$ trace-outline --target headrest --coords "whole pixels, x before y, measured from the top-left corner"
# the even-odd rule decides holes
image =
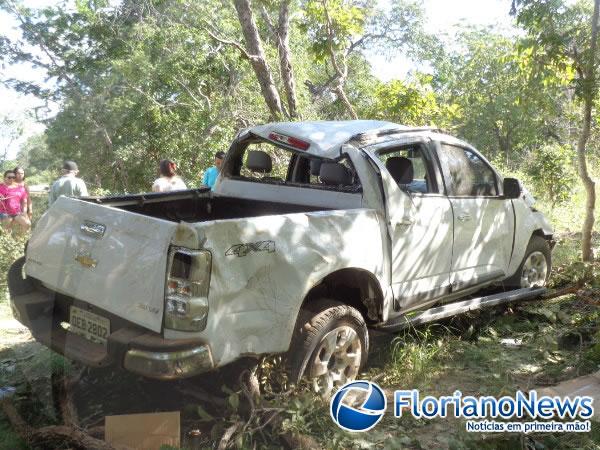
[[[322,162],[320,167],[319,176],[322,183],[329,185],[352,185],[352,177],[348,169],[343,165],[339,163],[329,162]]]
[[[310,162],[310,174],[313,176],[319,176],[322,162],[322,160],[318,159],[311,159]]]
[[[391,157],[386,160],[386,168],[394,179],[398,184],[409,184],[413,182],[414,178],[414,171],[412,162],[410,159],[403,157]]]
[[[272,169],[272,160],[270,156],[266,152],[262,151],[249,151],[247,156],[246,167],[250,170],[254,172],[265,173],[270,173]]]

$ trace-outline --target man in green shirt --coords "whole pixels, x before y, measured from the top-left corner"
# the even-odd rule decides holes
[[[84,181],[77,177],[78,172],[78,167],[76,163],[72,161],[65,161],[62,170],[62,176],[54,182],[49,191],[49,205],[51,205],[62,195],[70,197],[77,197],[88,196],[87,188]]]

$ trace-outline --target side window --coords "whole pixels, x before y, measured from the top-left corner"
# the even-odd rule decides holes
[[[410,146],[401,148],[387,149],[383,150],[377,154],[378,158],[385,164],[387,170],[394,179],[401,189],[409,192],[428,193],[438,192],[435,186],[434,179],[429,173],[427,163],[419,146]]]
[[[444,174],[448,195],[453,196],[494,196],[498,195],[498,191],[496,177],[493,171],[478,155],[467,149],[456,146],[445,144],[441,144],[441,149],[439,153],[439,158]]]

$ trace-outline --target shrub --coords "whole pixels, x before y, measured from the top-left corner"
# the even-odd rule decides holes
[[[547,200],[551,203],[552,209],[558,204],[566,202],[570,197],[574,185],[576,181],[576,176],[573,164],[574,152],[570,146],[563,146],[556,144],[548,144],[537,149],[532,153],[532,157],[526,166],[526,171],[532,181],[535,192],[543,198]]]
[[[0,285],[3,289],[7,287],[7,272],[13,262],[24,254],[24,245],[29,235],[13,235],[0,228]]]

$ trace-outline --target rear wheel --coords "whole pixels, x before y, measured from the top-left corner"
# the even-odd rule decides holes
[[[310,381],[315,391],[324,397],[330,395],[332,391],[355,379],[367,359],[368,351],[368,331],[363,318],[359,311],[352,307],[333,300],[321,299],[311,305],[312,309],[301,311],[288,355],[289,369],[292,381],[296,383],[303,377]]]
[[[541,236],[534,235],[530,240],[524,258],[515,274],[505,281],[505,285],[514,288],[542,287],[546,285],[551,269],[551,251],[548,242]]]

